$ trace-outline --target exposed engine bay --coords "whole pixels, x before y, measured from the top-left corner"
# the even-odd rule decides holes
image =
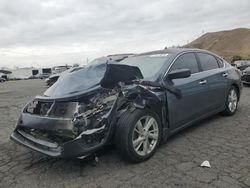
[[[118,94],[117,90],[105,90],[105,89],[98,93],[89,96],[85,96],[72,101],[65,101],[61,102],[53,101],[44,101],[35,99],[31,102],[24,108],[23,112],[28,114],[35,115],[47,118],[61,119],[70,120],[72,125],[58,129],[53,126],[51,126],[49,130],[47,127],[39,127],[39,130],[35,129],[34,130],[30,129],[28,133],[36,134],[44,137],[45,138],[49,137],[61,143],[74,139],[78,139],[83,135],[99,134],[103,134],[104,130],[106,126],[106,121],[107,117],[111,110],[117,98]],[[21,123],[23,121],[21,116],[19,122]]]

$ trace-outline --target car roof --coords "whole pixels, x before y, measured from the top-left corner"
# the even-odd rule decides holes
[[[107,57],[111,60],[119,62],[122,61],[122,60],[135,55],[136,54],[130,53],[126,53],[128,54],[116,54],[108,55]]]
[[[194,48],[166,48],[163,50],[159,50],[147,52],[139,54],[138,55],[138,56],[143,55],[147,55],[160,54],[164,54],[168,53],[173,54],[178,54],[184,52],[188,52],[192,51],[199,52],[204,52],[208,53],[213,54],[213,53],[206,50]]]

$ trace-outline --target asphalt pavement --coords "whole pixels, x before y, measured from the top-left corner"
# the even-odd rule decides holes
[[[10,140],[9,137],[15,126],[16,121],[23,106],[34,96],[42,93],[47,88],[42,80],[23,80],[0,83],[0,187],[16,187],[25,188],[30,187],[34,188],[39,187],[94,187],[98,188],[107,187],[214,187],[231,187],[235,188],[240,187],[250,187],[250,87],[244,87],[238,111],[234,116],[228,117],[217,115],[190,127],[171,137],[166,143],[162,144],[153,157],[148,161],[138,164],[131,164],[125,161],[121,158],[113,147],[108,147],[98,155],[99,161],[96,165],[92,160],[73,160],[54,159],[30,150],[19,145]],[[199,166],[204,160],[208,160],[211,164],[211,168],[203,168]]]

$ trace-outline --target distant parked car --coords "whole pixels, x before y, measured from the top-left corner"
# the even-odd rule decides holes
[[[49,77],[45,79],[45,84],[46,82],[47,86],[52,86],[59,78],[63,73],[69,69],[72,69],[76,67],[80,67],[78,66],[80,65],[76,64],[74,65],[72,66],[74,67],[70,66],[57,66],[52,68],[52,73]]]
[[[7,81],[5,79],[0,77],[0,81],[1,83]]]
[[[38,77],[38,78],[43,79],[50,78],[48,77],[52,74],[50,73],[41,73],[43,74],[39,74]]]
[[[242,83],[245,84],[250,84],[250,67],[246,68],[242,73]]]
[[[234,62],[231,64],[242,71],[248,67],[250,66],[250,61],[248,60],[239,60]]]
[[[46,78],[45,81],[48,86],[52,86],[58,79],[61,75],[63,73],[56,73],[58,74],[53,74],[48,77],[50,78]]]
[[[29,79],[38,79],[36,78],[40,79],[44,79],[49,78],[49,77],[52,73],[52,69],[50,68],[42,68],[40,69],[33,69],[32,72],[32,76],[29,77]]]

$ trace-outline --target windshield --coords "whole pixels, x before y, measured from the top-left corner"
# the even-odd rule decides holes
[[[84,67],[79,67],[70,69],[64,72],[63,73],[59,78],[57,82],[50,87],[44,94],[45,96],[56,97],[61,97],[65,96],[91,89],[95,87],[99,86],[100,81],[103,77],[106,70],[106,66],[107,58],[100,58],[91,62],[88,66]]]
[[[152,54],[154,55],[137,56],[128,58],[120,62],[119,64],[124,64],[132,66],[137,66],[141,71],[144,78],[148,79],[154,77],[160,70],[163,66],[167,59],[168,54]]]

